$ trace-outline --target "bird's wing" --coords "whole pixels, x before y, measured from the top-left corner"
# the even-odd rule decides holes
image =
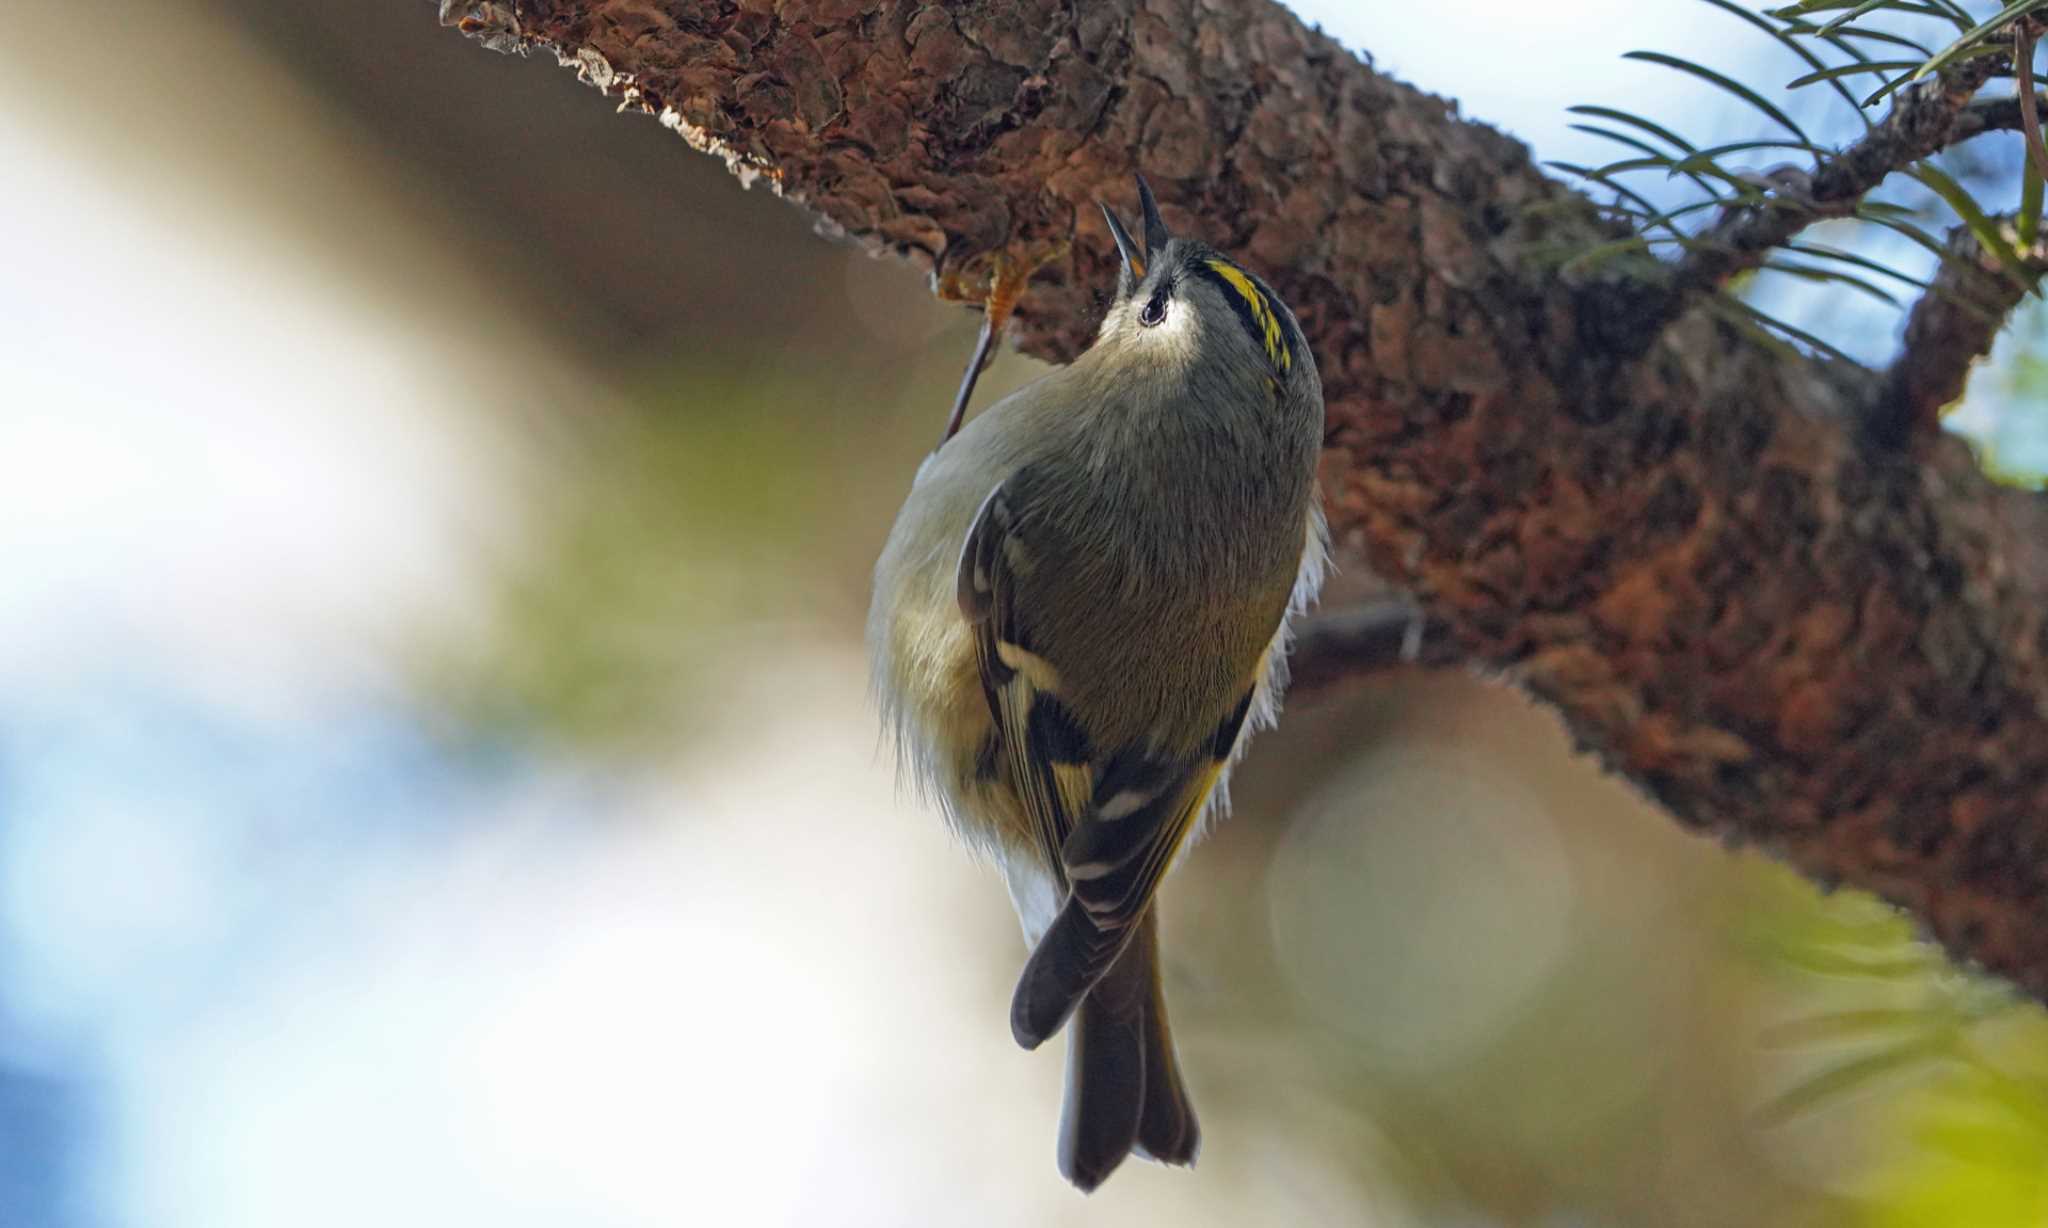
[[[1060,914],[1035,950],[1013,1002],[1013,1030],[1030,1046],[1057,1029],[1120,953],[1191,827],[1203,812],[1229,760],[1252,700],[1257,670],[1249,671],[1242,697],[1191,755],[1163,754],[1147,746],[1102,746],[1061,695],[1058,665],[1032,638],[1032,613],[1022,602],[1019,581],[1056,562],[1034,554],[1029,525],[1020,521],[1016,491],[1030,481],[1026,473],[1001,484],[986,498],[967,536],[958,571],[958,602],[973,629],[981,680],[1013,780],[1032,821],[1047,863],[1072,890]]]
[[[957,580],[959,606],[972,628],[981,683],[1014,784],[1031,818],[1047,867],[1060,866],[1060,851],[1093,794],[1095,750],[1087,731],[1061,697],[1057,669],[1034,649],[1027,612],[1019,609],[1019,583],[1040,564],[1014,510],[1013,493],[1021,480],[1015,476],[991,492],[976,515],[962,551]]]
[[[1139,926],[1171,861],[1211,798],[1234,749],[1254,692],[1248,684],[1241,699],[1196,754],[1184,758],[1162,757],[1133,747],[1105,758],[1098,770],[1090,804],[1062,847],[1062,864],[1070,883],[1070,895],[1030,957],[1013,996],[1011,1019],[1014,1037],[1028,1049],[1055,1033],[1112,965]]]

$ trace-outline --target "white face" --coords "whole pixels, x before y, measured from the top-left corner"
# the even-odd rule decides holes
[[[1162,359],[1203,357],[1266,372],[1285,381],[1296,359],[1295,344],[1280,307],[1263,287],[1230,260],[1200,248],[1166,251],[1164,268],[1156,268],[1108,315],[1103,332],[1116,332],[1120,344],[1138,347]]]
[[[1190,278],[1184,274],[1171,287],[1145,282],[1129,297],[1115,304],[1105,316],[1099,337],[1115,349],[1143,362],[1149,369],[1160,372],[1185,368],[1190,360],[1201,352],[1203,313],[1189,298]]]
[[[1139,343],[1159,344],[1171,341],[1183,345],[1188,343],[1197,327],[1197,310],[1187,294],[1188,287],[1184,277],[1177,285],[1156,287],[1147,293],[1144,287],[1126,304],[1125,311],[1131,328],[1137,332]]]
[[[1128,296],[1116,304],[1105,319],[1103,333],[1116,332],[1124,344],[1141,347],[1157,355],[1197,353],[1203,312],[1214,305],[1197,297],[1208,287],[1197,284],[1203,279],[1177,243],[1172,247],[1154,253],[1157,259]]]

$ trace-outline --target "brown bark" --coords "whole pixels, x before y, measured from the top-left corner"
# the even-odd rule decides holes
[[[1695,829],[1770,846],[1818,879],[1864,885],[1910,908],[1954,951],[2048,994],[2048,682],[2042,522],[2033,497],[1994,490],[1959,443],[1935,440],[1914,457],[1875,445],[1856,423],[1883,381],[1865,370],[1788,358],[1691,312],[1641,346],[1640,319],[1670,305],[1655,280],[1572,285],[1554,253],[1617,234],[1585,201],[1539,174],[1521,146],[1369,66],[1264,0],[959,1],[850,0],[525,0],[446,6],[501,46],[547,47],[598,85],[812,209],[828,228],[946,275],[973,274],[993,252],[1048,260],[1012,328],[1025,351],[1061,361],[1087,344],[1113,253],[1092,200],[1129,204],[1131,172],[1148,174],[1172,226],[1205,236],[1266,274],[1299,313],[1328,385],[1329,426],[1323,476],[1340,553],[1411,589],[1466,658],[1505,670],[1562,713],[1579,743]]]
[[[1906,322],[1903,351],[1889,369],[1881,396],[1871,408],[1869,430],[1880,441],[1902,441],[1938,430],[1940,413],[1961,396],[1974,363],[1988,355],[2007,318],[2031,287],[2008,273],[1998,258],[1986,250],[1968,226],[1959,225],[1950,232],[1945,256],[1928,293],[1915,304]],[[2048,257],[2038,242],[2031,248],[2021,244],[2014,226],[1997,219],[2011,255],[2031,278],[2048,268]]]

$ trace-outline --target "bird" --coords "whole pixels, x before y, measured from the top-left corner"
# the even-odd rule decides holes
[[[1313,601],[1327,566],[1327,536],[1315,473],[1325,425],[1321,379],[1297,319],[1265,281],[1200,238],[1170,233],[1148,182],[1137,177],[1143,248],[1108,204],[1098,201],[1120,264],[1098,333],[1085,352],[975,415],[925,458],[876,565],[867,629],[873,689],[902,771],[939,806],[963,841],[1001,868],[1030,952],[1011,1000],[1012,1036],[1032,1050],[1071,1021],[1056,1159],[1061,1174],[1084,1193],[1094,1191],[1131,1153],[1172,1166],[1194,1163],[1201,1134],[1167,1021],[1155,893],[1178,853],[1227,802],[1228,777],[1252,733],[1275,722],[1286,680],[1290,627]],[[962,382],[951,420],[957,425],[987,349],[985,337]]]

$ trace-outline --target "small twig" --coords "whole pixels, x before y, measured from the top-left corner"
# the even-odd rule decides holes
[[[2026,122],[2020,95],[1977,99],[1966,106],[1958,113],[1951,144],[1989,133],[2024,130]],[[2035,97],[2036,111],[2048,107],[2048,96],[2037,93]]]
[[[1752,206],[1742,210],[1716,237],[1720,245],[1691,255],[1680,267],[1676,287],[1682,292],[1717,288],[1732,275],[1755,267],[1771,251],[1817,220],[1848,214],[1862,197],[1893,173],[1937,151],[1951,141],[1956,117],[1993,71],[1994,60],[1981,57],[1954,71],[1902,91],[1887,120],[1822,164],[1801,191],[1789,184],[1778,189],[1770,207]]]
[[[1889,369],[1868,420],[1871,435],[1881,444],[1898,448],[1938,430],[1942,410],[1962,395],[1972,365],[1988,353],[2009,315],[2032,287],[2019,281],[1979,241],[1968,225],[1952,227],[1941,264],[1927,293],[1913,306],[1907,321],[1902,351]],[[2048,254],[2038,245],[2019,251],[2020,260],[2033,272],[2048,271]]]
[[[2032,75],[2032,62],[2035,44],[2035,33],[2030,23],[2023,21],[2014,25],[2014,59],[2018,98],[2036,97]],[[2048,182],[2048,148],[2043,145],[2039,115],[2036,107],[2019,106],[2028,158],[2036,175]]]
[[[1406,602],[1389,600],[1317,615],[1303,624],[1290,657],[1291,693],[1298,695],[1324,690],[1340,682],[1407,665],[1437,667],[1454,664],[1460,659],[1449,638],[1447,626]]]
[[[2002,57],[1980,56],[1899,91],[1888,116],[1859,139],[1821,162],[1811,175],[1774,175],[1768,191],[1729,208],[1723,218],[1690,243],[1651,303],[1625,291],[1613,306],[1628,317],[1619,321],[1619,344],[1635,354],[1647,349],[1676,317],[1737,275],[1760,267],[1769,255],[1814,222],[1850,215],[1865,195],[1890,176],[1954,142],[1976,91],[1998,71]]]

